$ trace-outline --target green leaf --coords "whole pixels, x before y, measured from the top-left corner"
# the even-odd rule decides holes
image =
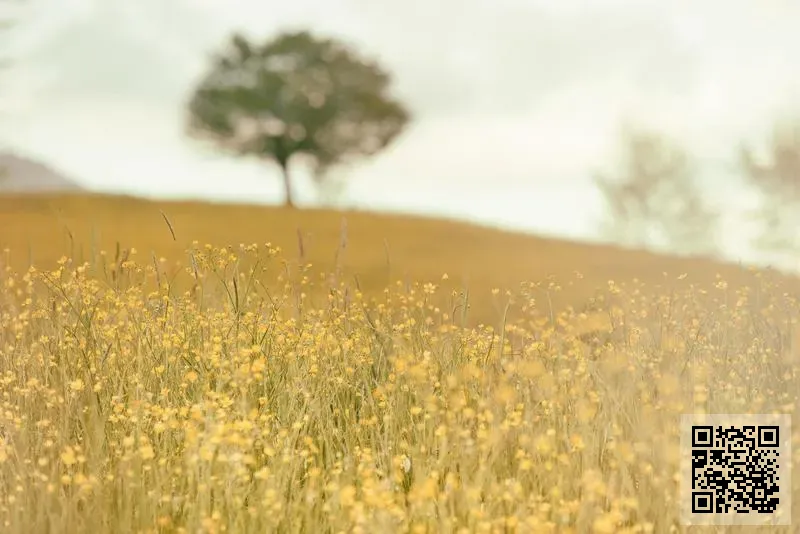
[[[295,155],[302,154],[309,157],[320,179],[331,166],[357,158],[375,155],[395,140],[402,132],[410,119],[409,111],[390,95],[391,76],[376,63],[361,57],[343,43],[330,39],[318,38],[306,31],[282,34],[262,45],[253,44],[240,34],[233,34],[228,45],[214,60],[212,67],[197,87],[188,104],[189,119],[188,134],[196,138],[208,140],[223,150],[236,155],[250,155],[271,160],[286,168]]]

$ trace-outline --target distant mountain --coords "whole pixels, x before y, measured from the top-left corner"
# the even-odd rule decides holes
[[[19,155],[5,152],[0,154],[0,193],[36,193],[72,191],[76,192],[82,189],[78,184],[43,164]]]

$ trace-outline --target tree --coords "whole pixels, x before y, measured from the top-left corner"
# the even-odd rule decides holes
[[[29,3],[28,0],[0,0],[0,37],[7,38],[11,35],[14,28],[18,21],[19,9]],[[0,70],[4,70],[10,67],[12,63],[12,58],[8,56],[5,51],[0,56]],[[0,41],[1,48],[6,49],[8,44],[4,41]]]
[[[0,57],[0,70],[3,76],[7,76],[12,63],[12,58],[4,52],[7,48],[7,39],[11,37],[12,31],[17,22],[17,18],[13,10],[28,2],[25,0],[0,0],[0,48],[4,49],[3,53]],[[0,166],[0,182],[8,179],[8,172],[5,166]],[[0,119],[6,118],[6,113],[4,109],[5,101],[0,106]],[[7,87],[7,83],[4,79],[0,79],[0,87]],[[6,101],[5,94],[0,93],[0,99]],[[7,10],[11,7],[11,13]]]
[[[402,131],[410,118],[409,112],[389,95],[390,76],[374,62],[360,57],[345,45],[332,39],[317,38],[307,31],[283,34],[262,45],[253,44],[240,34],[234,34],[227,49],[215,59],[211,70],[200,83],[189,102],[189,136],[209,140],[226,151],[238,155],[251,155],[274,161],[281,169],[287,206],[294,206],[289,168],[296,156],[302,155],[312,164],[315,179],[322,180],[328,167],[354,158],[374,155],[389,145]]]
[[[0,0],[0,37],[5,38],[9,37],[16,21],[13,11],[14,7],[18,7],[25,3],[24,0]],[[0,70],[5,70],[11,66],[11,58],[4,52],[0,57]],[[3,40],[1,43],[3,49],[7,48],[7,44]],[[10,14],[7,8],[11,8],[12,12]]]
[[[0,10],[3,10],[0,14],[0,34],[7,32],[11,28],[13,27],[13,17],[11,16],[5,11],[8,5],[12,3],[7,0],[0,0]],[[0,68],[4,68],[7,66],[8,58],[4,55],[0,60]]]
[[[793,255],[799,251],[798,232],[800,228],[800,122],[786,121],[775,126],[767,151],[767,157],[759,159],[752,148],[743,146],[740,151],[740,163],[747,183],[761,192],[762,202],[756,213],[763,230],[754,243],[760,250],[776,252],[786,251]]]
[[[687,152],[673,142],[654,132],[640,128],[625,128],[622,137],[623,158],[619,175],[613,179],[600,175],[595,178],[596,184],[604,196],[610,213],[605,230],[613,238],[628,246],[641,247],[655,246],[682,253],[716,254],[716,214],[705,203],[696,182],[695,167]]]

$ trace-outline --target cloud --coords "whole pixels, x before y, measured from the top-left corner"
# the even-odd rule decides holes
[[[53,23],[54,17],[50,17],[50,24],[45,24],[46,15],[33,20],[29,35],[36,34],[26,56],[26,71],[38,74],[47,73],[48,85],[42,89],[41,99],[64,105],[72,99],[82,99],[88,96],[113,97],[150,102],[154,105],[171,105],[185,93],[187,80],[202,53],[191,39],[192,32],[202,27],[191,10],[182,12],[169,7],[169,3],[144,0],[135,4],[119,0],[105,0],[84,14],[77,10],[62,12],[58,25]]]
[[[521,2],[389,0],[377,4],[360,0],[309,0],[267,5],[257,0],[216,1],[106,0],[95,4],[94,11],[67,24],[41,47],[36,62],[59,70],[56,95],[121,94],[172,106],[187,94],[195,78],[206,68],[207,57],[233,29],[242,29],[255,38],[266,38],[284,28],[304,26],[353,41],[366,55],[379,56],[395,75],[397,91],[421,117],[446,116],[477,112],[515,114],[544,105],[561,93],[587,87],[613,85],[634,90],[656,103],[665,100],[707,100],[714,91],[726,91],[733,98],[747,90],[747,100],[764,99],[771,95],[756,95],[751,85],[760,79],[775,90],[791,75],[789,45],[800,47],[800,40],[787,21],[787,15],[774,7],[753,8],[753,3],[740,0],[691,3],[681,0],[669,3],[646,0],[635,3],[608,0],[584,3],[545,1]]]

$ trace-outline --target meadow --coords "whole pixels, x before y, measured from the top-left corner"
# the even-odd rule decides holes
[[[777,273],[512,234],[450,222],[358,213],[312,212],[78,196],[0,198],[0,343],[0,530],[11,533],[50,532],[679,532],[679,415],[686,413],[793,413],[797,404],[796,281]]]

